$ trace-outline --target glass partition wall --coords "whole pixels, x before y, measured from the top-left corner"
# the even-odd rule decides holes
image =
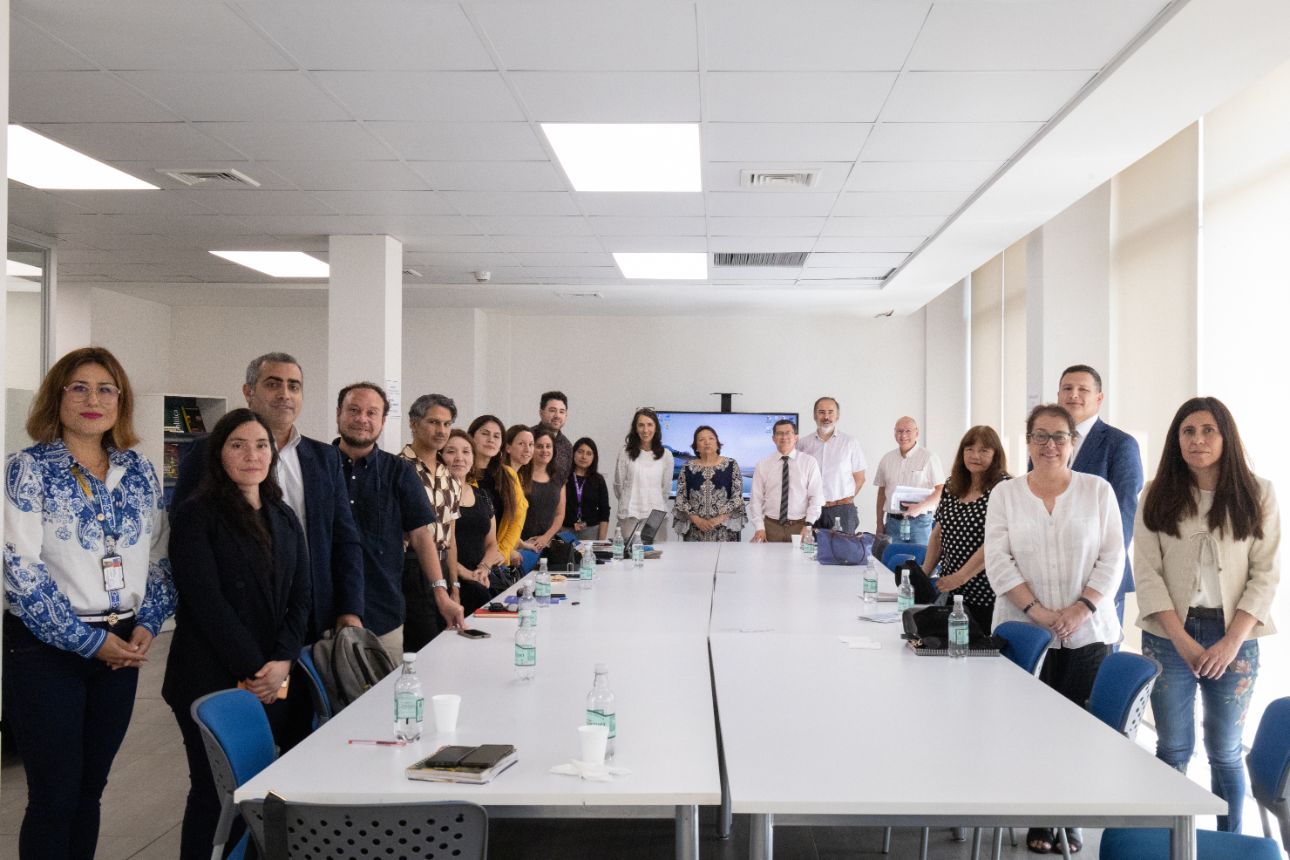
[[[47,319],[51,253],[48,249],[10,238],[8,242],[6,270],[5,388],[5,454],[20,450],[32,443],[24,430],[28,409],[46,366]]]

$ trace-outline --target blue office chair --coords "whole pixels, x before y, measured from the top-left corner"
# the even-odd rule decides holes
[[[221,810],[213,843],[212,860],[220,860],[236,814],[233,799],[234,790],[256,775],[275,760],[276,754],[271,730],[262,703],[251,693],[245,690],[231,689],[208,694],[193,702],[189,712],[201,731],[216,788],[221,796]],[[230,854],[230,860],[242,860],[248,840],[244,834]]]
[[[1154,658],[1123,651],[1108,655],[1099,667],[1086,708],[1105,723],[1130,739],[1134,738],[1150,698],[1151,691],[1163,668]]]
[[[482,806],[466,801],[443,801],[397,804],[321,804],[292,802],[275,797],[243,801],[239,806],[257,845],[259,856],[285,860],[317,856],[378,857],[402,860],[487,860],[488,815]]]
[[[903,559],[897,559],[896,556],[905,555],[914,559],[920,566],[924,564],[927,549],[925,545],[906,543],[890,543],[883,552],[882,563],[890,569],[894,569]]]
[[[306,645],[302,649],[298,659],[298,663],[303,671],[308,683],[310,697],[314,712],[314,729],[318,728],[333,716],[333,709],[323,681],[312,656],[312,645]]]
[[[1052,632],[1045,628],[1030,624],[1016,621],[1008,621],[998,625],[992,633],[1005,641],[1001,654],[1030,674],[1037,676],[1041,670],[1043,662],[1053,638]]]
[[[1271,838],[1272,834],[1267,812],[1271,810],[1279,822],[1282,844],[1290,848],[1290,804],[1287,799],[1290,776],[1290,696],[1273,701],[1264,712],[1247,760],[1251,792],[1258,805],[1264,835]]]
[[[1100,860],[1167,860],[1170,856],[1170,830],[1158,828],[1113,828],[1102,831],[1099,854]],[[1283,860],[1279,847],[1274,839],[1208,830],[1197,830],[1197,860]]]

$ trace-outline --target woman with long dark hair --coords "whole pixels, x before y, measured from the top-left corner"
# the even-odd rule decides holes
[[[604,540],[607,536],[610,514],[608,487],[598,468],[599,462],[598,447],[590,437],[582,437],[575,442],[572,449],[572,466],[566,486],[566,506],[563,526],[572,531],[579,540]]]
[[[991,632],[996,596],[985,573],[985,524],[991,492],[999,482],[1008,478],[1005,451],[998,435],[990,426],[978,425],[969,429],[962,438],[947,482],[936,510],[925,562],[926,569],[931,572],[939,561],[941,570],[937,585],[939,592],[950,595],[962,595],[964,606],[984,632]]]
[[[200,489],[174,513],[170,545],[179,605],[162,691],[180,726],[191,775],[181,837],[181,858],[194,860],[209,857],[221,806],[200,732],[189,712],[193,701],[209,693],[241,686],[262,701],[277,743],[284,748],[301,735],[300,726],[288,726],[287,677],[303,645],[311,606],[311,582],[305,533],[273,476],[277,454],[269,424],[248,409],[237,409],[223,416],[211,431]]]
[[[1259,667],[1258,638],[1276,632],[1270,612],[1279,578],[1279,510],[1272,485],[1251,472],[1235,421],[1226,406],[1214,397],[1195,397],[1181,405],[1171,423],[1155,478],[1148,484],[1137,516],[1134,569],[1144,654],[1159,660],[1164,670],[1151,695],[1157,731],[1157,757],[1184,772],[1194,750],[1194,707],[1198,687],[1204,708],[1204,743],[1210,764],[1212,792],[1228,802],[1228,815],[1218,817],[1218,829],[1240,833],[1246,786],[1242,749],[1242,732]]]
[[[454,561],[461,586],[463,610],[469,615],[489,599],[492,583],[489,573],[494,565],[506,562],[497,546],[495,521],[490,495],[476,489],[476,462],[474,441],[468,434],[458,429],[453,429],[441,453],[445,464],[453,478],[461,484],[460,516],[455,525],[456,552]]]
[[[27,775],[27,806],[16,845],[20,858],[85,858],[94,856],[99,830],[101,796],[132,715],[140,663],[146,662],[150,645],[174,607],[174,587],[166,554],[167,523],[161,489],[151,463],[131,448],[139,441],[133,427],[133,393],[124,368],[108,350],[91,347],[72,351],[58,360],[44,377],[31,406],[25,429],[36,444],[9,457],[5,483],[4,636],[5,661],[3,679],[6,728],[11,731]]]
[[[673,477],[674,458],[671,452],[663,446],[661,429],[655,411],[646,407],[636,411],[625,439],[624,449],[619,453],[615,469],[614,490],[618,505],[618,526],[624,537],[629,536],[639,520],[646,518],[654,510],[665,511]],[[654,542],[666,541],[666,520],[654,536]]]
[[[533,457],[518,472],[529,506],[521,536],[526,546],[539,553],[545,550],[563,525],[566,503],[565,487],[551,475],[555,451],[555,433],[540,425],[533,433]]]
[[[473,438],[479,488],[490,496],[496,517],[498,546],[507,564],[518,564],[520,559],[517,549],[528,505],[515,470],[503,462],[503,448],[507,430],[500,419],[492,415],[482,415],[473,420],[467,432]]]

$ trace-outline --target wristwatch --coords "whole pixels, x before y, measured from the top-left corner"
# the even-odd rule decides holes
[[[448,587],[446,579],[440,579],[431,582],[431,588],[440,588],[446,590]]]

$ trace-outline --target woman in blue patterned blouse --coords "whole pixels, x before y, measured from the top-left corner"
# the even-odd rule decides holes
[[[167,527],[160,486],[151,463],[130,448],[138,442],[132,423],[133,397],[125,371],[108,350],[92,347],[73,351],[59,360],[44,378],[33,402],[26,428],[35,445],[9,458],[6,479],[4,581],[5,713],[27,773],[28,803],[19,838],[20,858],[88,858],[94,855],[98,835],[100,801],[113,760],[130,722],[140,664],[146,661],[150,644],[175,606],[175,593],[166,554]]]

